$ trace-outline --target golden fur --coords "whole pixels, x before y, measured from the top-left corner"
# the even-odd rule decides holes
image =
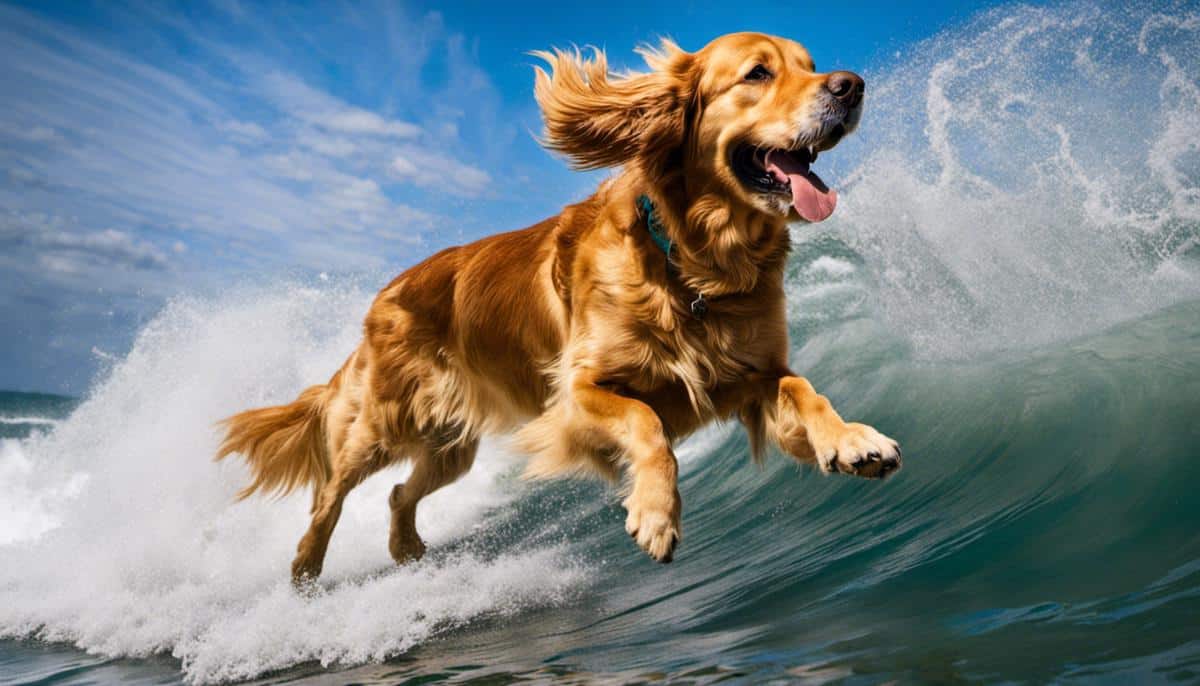
[[[228,419],[218,457],[243,453],[254,478],[240,495],[314,487],[312,520],[291,569],[295,581],[317,577],[345,495],[371,473],[402,460],[413,460],[413,475],[392,491],[390,552],[398,563],[420,557],[425,550],[413,521],[418,500],[469,470],[481,434],[516,431],[517,442],[529,455],[528,475],[543,477],[586,471],[629,478],[626,530],[656,560],[670,561],[682,527],[673,443],[709,421],[736,416],[746,426],[756,458],[771,440],[795,457],[828,471],[883,477],[901,464],[897,444],[868,426],[846,423],[807,381],[790,373],[782,270],[788,253],[788,201],[748,191],[728,165],[731,145],[748,140],[757,146],[830,148],[858,123],[858,107],[842,112],[834,135],[826,74],[816,73],[809,55],[798,43],[759,34],[730,34],[691,54],[666,41],[659,51],[644,51],[650,72],[612,76],[599,50],[589,60],[574,52],[538,53],[550,71],[537,70],[535,94],[545,119],[544,144],[582,168],[623,167],[589,198],[534,226],[441,251],[400,275],[379,293],[366,316],[363,341],[326,385],[310,387],[291,405],[245,411]],[[648,195],[675,246],[669,267],[636,206],[639,194]],[[694,318],[688,306],[699,292],[709,300],[708,315]],[[773,76],[766,82],[742,76],[759,63]]]

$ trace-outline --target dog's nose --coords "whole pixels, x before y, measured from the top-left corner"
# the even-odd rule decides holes
[[[865,81],[855,73],[847,71],[837,71],[829,74],[825,85],[834,96],[848,107],[855,107],[861,102],[865,88]]]

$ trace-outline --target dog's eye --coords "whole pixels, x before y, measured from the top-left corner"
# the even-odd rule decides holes
[[[761,64],[756,65],[745,75],[744,80],[750,82],[758,82],[770,80],[773,76],[773,75],[766,67]]]

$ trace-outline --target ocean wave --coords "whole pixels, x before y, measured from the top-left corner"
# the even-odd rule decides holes
[[[283,402],[334,371],[357,342],[372,290],[323,282],[176,301],[155,319],[67,420],[0,450],[0,507],[12,506],[0,570],[0,636],[60,641],[110,657],[173,656],[167,670],[194,682],[233,681],[283,669],[283,679],[323,678],[335,664],[343,681],[528,677],[541,680],[742,679],[947,682],[1194,678],[1200,610],[1200,509],[1194,492],[1200,399],[1199,154],[1199,19],[1175,6],[1127,8],[1074,4],[997,9],[921,46],[888,73],[869,75],[871,97],[861,131],[829,158],[846,184],[838,214],[822,227],[796,227],[787,283],[794,346],[789,360],[850,418],[873,423],[905,446],[905,469],[884,483],[823,476],[778,457],[754,467],[737,424],[711,426],[679,447],[684,536],[672,566],[651,565],[624,534],[618,494],[602,483],[527,484],[516,478],[520,462],[501,442],[489,443],[466,478],[424,500],[417,519],[431,554],[417,565],[394,569],[387,554],[387,492],[404,470],[377,475],[351,493],[328,555],[325,586],[312,598],[293,594],[285,583],[291,553],[307,521],[307,497],[232,502],[246,475],[239,463],[213,465],[216,420],[244,407]],[[1057,97],[1044,97],[1050,73]]]
[[[285,580],[292,549],[307,520],[308,496],[234,504],[233,494],[246,477],[242,466],[213,464],[217,440],[214,422],[246,405],[286,401],[314,374],[323,374],[354,345],[369,295],[354,289],[294,289],[218,302],[176,301],[140,334],[131,352],[67,419],[50,433],[5,443],[0,460],[0,502],[24,515],[4,514],[7,549],[0,570],[0,635],[66,642],[106,655],[144,656],[164,651],[175,656],[190,679],[207,682],[241,678],[311,660],[326,664],[381,659],[476,618],[514,613],[561,602],[590,578],[556,540],[514,551],[456,549],[396,570],[387,553],[388,491],[408,470],[394,468],[361,486],[348,500],[330,550],[325,589],[313,597],[297,597]],[[514,463],[501,444],[483,446],[469,476],[423,501],[417,523],[433,547],[475,531],[487,511],[503,507],[522,494]]]
[[[41,426],[56,426],[61,420],[44,417],[32,416],[0,416],[0,424]]]

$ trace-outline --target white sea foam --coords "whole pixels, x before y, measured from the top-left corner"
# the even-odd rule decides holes
[[[244,407],[289,401],[303,386],[326,380],[357,342],[369,293],[322,283],[320,290],[294,287],[212,302],[174,302],[140,334],[131,352],[68,418],[47,434],[0,446],[0,579],[0,634],[68,641],[91,651],[122,656],[169,652],[182,660],[187,676],[196,682],[240,678],[303,661],[348,662],[381,659],[427,639],[439,630],[480,616],[557,602],[588,578],[561,546],[503,551],[496,557],[468,551],[437,555],[403,569],[394,568],[387,553],[388,491],[404,474],[398,468],[367,481],[350,495],[329,551],[324,578],[334,587],[312,599],[295,595],[285,581],[294,547],[308,522],[307,493],[276,501],[254,499],[235,505],[231,496],[247,477],[240,462],[212,463],[217,437],[213,422]],[[433,549],[487,523],[486,513],[521,494],[515,463],[496,444],[485,444],[474,469],[464,479],[425,500],[418,513],[418,526]]]
[[[86,476],[81,473],[72,475],[57,484],[34,486],[35,465],[30,461],[22,448],[21,442],[15,439],[0,440],[0,546],[17,542],[35,539],[60,524],[55,511],[61,503],[77,496],[86,482]]]
[[[43,417],[25,416],[0,416],[0,424],[19,425],[53,426],[59,424],[58,420],[55,420]]]
[[[695,432],[674,448],[682,472],[687,472],[699,465],[722,444],[730,439],[731,434],[740,429],[736,422],[716,422]]]
[[[822,255],[810,263],[807,268],[808,272],[817,276],[840,277],[848,276],[856,271],[855,266],[850,261],[826,255]]]
[[[910,337],[915,354],[925,357],[962,357],[998,347],[1018,347],[1076,336],[1199,294],[1200,217],[1200,14],[1176,9],[1162,14],[1147,6],[1111,8],[1091,3],[1066,3],[1057,7],[1003,7],[908,51],[905,62],[879,74],[868,74],[868,100],[860,131],[822,159],[821,165],[844,165],[840,209],[827,223],[798,231],[799,238],[829,236],[848,242],[863,258],[875,313],[894,332]]]
[[[329,552],[326,574],[336,585],[314,598],[298,598],[285,584],[288,562],[307,521],[307,497],[230,504],[233,492],[246,480],[243,466],[210,463],[217,439],[211,422],[241,408],[290,400],[304,385],[326,379],[355,344],[370,293],[323,282],[319,289],[294,288],[212,302],[176,302],[142,332],[132,352],[69,418],[45,434],[0,446],[0,587],[0,635],[40,635],[111,655],[176,654],[196,681],[242,678],[305,660],[356,662],[380,658],[429,639],[439,627],[555,601],[589,579],[562,547],[511,550],[496,557],[461,551],[395,571],[386,555],[386,492],[400,474],[379,475],[351,494]],[[1195,263],[1200,208],[1199,19],[1133,9],[1115,12],[1089,3],[1052,8],[1008,7],[909,52],[904,65],[869,77],[869,100],[862,128],[820,163],[862,162],[843,176],[841,206],[829,223],[796,231],[800,243],[814,235],[846,240],[861,256],[862,268],[840,258],[818,257],[788,288],[810,320],[856,313],[867,296],[890,330],[909,337],[921,356],[963,356],[991,346],[1023,345],[1081,333],[1200,292]],[[503,451],[489,445],[468,477],[425,501],[418,524],[433,546],[456,539],[521,493]],[[679,448],[684,469],[695,469],[736,427],[714,426]],[[816,300],[835,304],[827,314]]]

